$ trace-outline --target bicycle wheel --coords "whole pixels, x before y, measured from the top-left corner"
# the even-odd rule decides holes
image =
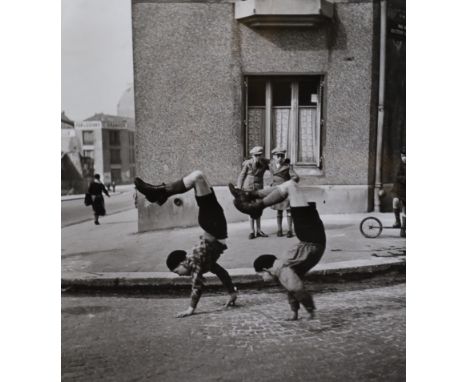
[[[360,233],[367,238],[374,238],[378,237],[381,233],[383,229],[383,226],[380,220],[374,217],[367,217],[362,220],[360,224]]]

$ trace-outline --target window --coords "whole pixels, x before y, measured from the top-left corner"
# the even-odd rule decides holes
[[[120,131],[109,131],[109,139],[110,145],[120,145]]]
[[[285,147],[292,163],[320,167],[321,104],[322,100],[323,76],[247,76],[245,80],[246,91],[245,128],[245,152],[248,153],[251,148],[257,145],[265,147],[265,152],[268,159],[272,149],[277,146]]]
[[[94,150],[83,150],[83,157],[89,158],[93,158],[94,160]]]
[[[120,164],[121,162],[120,149],[110,149],[110,163],[113,164]]]
[[[115,182],[116,184],[120,184],[121,182],[121,170],[119,169],[111,169],[111,181]]]
[[[83,145],[93,145],[94,143],[94,132],[92,131],[82,131]]]

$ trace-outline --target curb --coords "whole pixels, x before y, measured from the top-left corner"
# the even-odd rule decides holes
[[[80,273],[63,273],[61,282],[62,292],[89,292],[110,291],[114,292],[145,291],[155,293],[172,291],[187,290],[191,288],[191,277],[180,277],[168,272],[126,272]],[[321,282],[339,282],[360,280],[392,272],[405,273],[407,263],[402,259],[393,259],[395,258],[369,262],[360,260],[330,263],[319,266],[305,275],[306,281]],[[266,283],[250,268],[228,269],[234,283],[239,287],[268,287],[276,283]],[[205,284],[208,289],[224,288],[216,275],[209,274],[205,276]]]
[[[76,195],[62,196],[61,198],[61,202],[64,202],[78,200],[83,200],[84,202],[85,194],[78,194]],[[117,191],[115,192],[110,192],[110,195],[119,195],[127,191]]]

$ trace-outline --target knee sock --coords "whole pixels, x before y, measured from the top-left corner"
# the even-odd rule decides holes
[[[288,231],[292,231],[292,219],[291,215],[288,214],[287,217]]]
[[[279,214],[277,216],[277,228],[278,232],[281,232],[282,230],[282,224],[283,216]]]

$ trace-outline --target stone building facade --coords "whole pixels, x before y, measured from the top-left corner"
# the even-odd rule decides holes
[[[133,119],[99,113],[83,121],[79,121],[75,122],[75,126],[81,147],[81,155],[86,158],[91,158],[94,163],[94,173],[101,174],[101,179],[105,184],[109,184],[113,181],[117,184],[125,184],[132,183],[135,176],[135,146],[134,142],[135,128]]]
[[[196,168],[204,171],[212,182],[230,221],[246,219],[234,209],[226,186],[230,181],[234,183],[250,148],[256,145],[263,145],[268,156],[273,147],[280,145],[286,148],[296,171],[323,213],[363,212],[372,210],[375,180],[378,95],[381,1],[365,0],[249,0],[243,1],[215,0],[132,0],[137,160],[137,172],[143,179],[156,183],[181,177]],[[142,199],[139,204],[139,231],[196,224],[196,205],[192,194],[180,197],[183,204],[168,202],[163,206],[150,205]],[[398,163],[394,163],[400,149],[403,125],[385,127],[384,150],[384,182],[391,182]],[[404,3],[394,1],[395,5],[404,8]]]

